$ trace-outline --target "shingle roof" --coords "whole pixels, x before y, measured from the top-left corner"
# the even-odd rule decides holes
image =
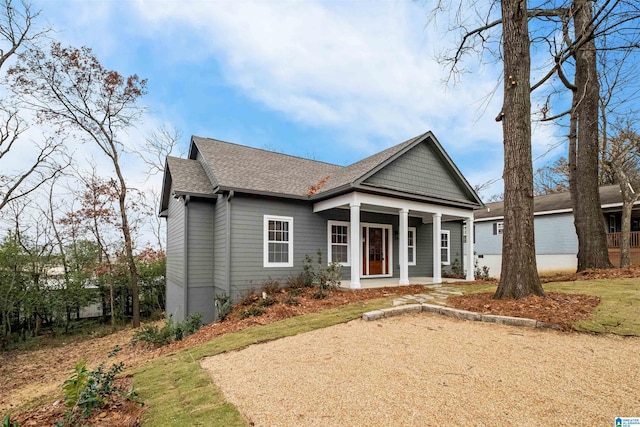
[[[182,193],[187,194],[214,195],[214,189],[200,162],[195,160],[172,157],[167,157],[167,165],[172,181],[174,192],[178,194]]]
[[[215,174],[216,181],[221,187],[300,196],[308,196],[312,187],[318,187],[316,194],[350,184],[424,135],[403,142],[346,167],[259,149],[207,138],[193,137],[193,142]]]
[[[554,211],[571,210],[573,207],[570,192],[569,191],[534,197],[534,213],[541,213]],[[500,218],[504,216],[504,202],[496,202],[494,203],[487,203],[485,208],[473,211],[476,220],[492,218]],[[599,188],[601,203],[603,206],[613,204],[622,203],[619,185],[615,185],[603,186]]]

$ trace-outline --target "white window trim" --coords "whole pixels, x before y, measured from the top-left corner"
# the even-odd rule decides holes
[[[417,231],[416,227],[408,227],[408,231],[413,233],[413,246],[408,246],[409,253],[410,252],[412,252],[413,258],[412,256],[413,261],[408,263],[409,266],[416,266],[416,257],[417,235]],[[409,239],[406,241],[409,242]]]
[[[350,222],[329,220],[327,223],[327,242],[328,246],[327,251],[328,257],[327,264],[330,265],[332,258],[332,226],[347,226],[347,263],[338,263],[342,266],[350,266],[351,258],[351,247]]]
[[[264,237],[263,238],[263,267],[293,267],[294,264],[293,259],[293,217],[278,216],[270,215],[264,215],[263,226]],[[269,257],[268,248],[269,244],[268,233],[269,233],[268,226],[269,221],[285,221],[289,223],[289,227],[288,234],[289,232],[288,249],[288,262],[269,262]]]
[[[441,242],[441,250],[443,249],[442,244],[442,235],[447,235],[447,245],[448,243],[446,254],[447,254],[446,261],[443,257],[441,260],[441,264],[446,265],[450,265],[451,240],[450,237],[450,230],[441,230],[441,238],[440,236]]]
[[[504,229],[504,222],[498,222],[496,226],[496,234],[499,235],[503,235]]]

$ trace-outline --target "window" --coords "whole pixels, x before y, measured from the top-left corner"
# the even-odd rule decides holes
[[[502,235],[503,233],[504,223],[502,222],[498,222],[493,224],[493,235]]]
[[[270,216],[266,215],[264,217],[264,267],[293,267],[293,217]]]
[[[609,218],[609,233],[614,233],[617,231],[616,220],[616,216],[614,215],[610,215]]]
[[[442,230],[441,233],[441,263],[446,265],[450,265],[450,230]]]
[[[463,224],[462,228],[463,240],[463,244],[466,244],[467,242],[467,225],[465,224]]]
[[[344,266],[349,266],[350,257],[349,240],[350,227],[348,222],[332,221],[328,221],[328,258],[329,262],[337,262]]]
[[[408,227],[408,265],[416,265],[416,227]]]

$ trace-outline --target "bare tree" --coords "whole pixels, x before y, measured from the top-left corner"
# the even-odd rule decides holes
[[[26,122],[21,116],[19,108],[9,98],[1,98],[0,103],[0,212],[9,203],[32,193],[45,183],[57,175],[61,168],[55,163],[55,157],[63,145],[53,138],[45,138],[40,142],[30,142],[36,149],[35,158],[31,159],[29,164],[22,169],[17,170],[12,166],[16,160],[11,154],[13,149],[24,142],[24,132],[29,128]],[[0,3],[0,70],[12,58],[44,37],[50,30],[36,28],[36,22],[40,12],[33,10],[30,2],[24,1],[5,0]]]
[[[634,204],[640,197],[640,135],[634,131],[631,122],[627,121],[617,126],[617,135],[610,138],[607,147],[607,152],[603,155],[605,165],[614,174],[619,185],[623,203],[621,232],[620,255],[620,267],[626,267],[631,265],[630,247],[631,223],[632,212]]]
[[[21,55],[18,64],[10,70],[14,89],[38,115],[41,120],[57,124],[61,129],[78,131],[78,136],[94,144],[111,161],[116,177],[122,231],[129,273],[132,298],[134,327],[140,327],[139,295],[136,265],[133,254],[133,245],[127,209],[127,183],[121,167],[121,158],[124,152],[124,146],[118,138],[118,134],[134,124],[144,110],[138,105],[138,99],[146,93],[146,81],[135,75],[125,78],[117,72],[105,69],[89,48],[62,47],[59,43],[53,43],[47,52],[34,48]]]
[[[569,191],[569,172],[567,158],[561,157],[551,164],[536,169],[534,176],[534,194],[536,196],[556,193],[561,192]]]

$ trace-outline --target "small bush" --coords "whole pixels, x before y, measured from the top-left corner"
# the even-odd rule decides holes
[[[277,303],[279,301],[275,298],[270,296],[265,297],[267,298],[262,298],[258,303],[259,306],[262,307],[268,307],[273,305]]]
[[[286,293],[287,291],[287,295],[294,296],[298,296],[302,294],[303,292],[304,291],[300,288],[287,288]]]
[[[313,287],[313,276],[306,272],[302,272],[297,275],[293,276],[288,276],[286,286],[289,289],[298,289],[308,287]],[[307,265],[305,259],[305,266]]]
[[[250,306],[257,302],[261,297],[258,295],[254,289],[250,289],[252,290],[245,291],[243,295],[238,303],[239,304],[243,306]]]
[[[65,396],[65,404],[70,408],[65,413],[65,422],[61,425],[74,425],[78,424],[78,417],[87,418],[95,408],[102,408],[113,395],[119,395],[128,398],[136,393],[132,391],[125,394],[121,388],[115,385],[115,377],[122,372],[124,368],[123,361],[117,364],[113,364],[106,370],[104,361],[93,371],[88,370],[86,366],[87,359],[84,359],[77,363],[72,374],[63,384],[63,392]],[[116,346],[108,355],[109,358],[113,357],[122,349]]]
[[[274,279],[269,278],[263,282],[261,289],[264,292],[268,295],[274,295],[280,292],[280,283],[279,281]]]
[[[230,296],[226,295],[226,292],[221,294],[216,294],[214,297],[214,305],[217,310],[217,320],[223,321],[227,318],[231,311],[233,306],[231,302]]]
[[[310,296],[314,299],[324,299],[330,296],[328,290],[320,288],[319,288]]]
[[[132,338],[132,343],[143,341],[156,347],[163,346],[175,341],[179,341],[192,334],[202,327],[202,317],[201,313],[196,313],[186,318],[183,322],[174,322],[172,318],[165,319],[165,325],[161,328],[155,325],[145,325],[135,332]]]
[[[292,294],[289,293],[284,297],[282,302],[287,305],[294,306],[296,306],[300,304],[299,300]]]
[[[240,319],[243,319],[251,317],[256,317],[260,316],[266,312],[266,310],[262,307],[256,306],[252,306],[245,310],[240,312],[239,315]]]

